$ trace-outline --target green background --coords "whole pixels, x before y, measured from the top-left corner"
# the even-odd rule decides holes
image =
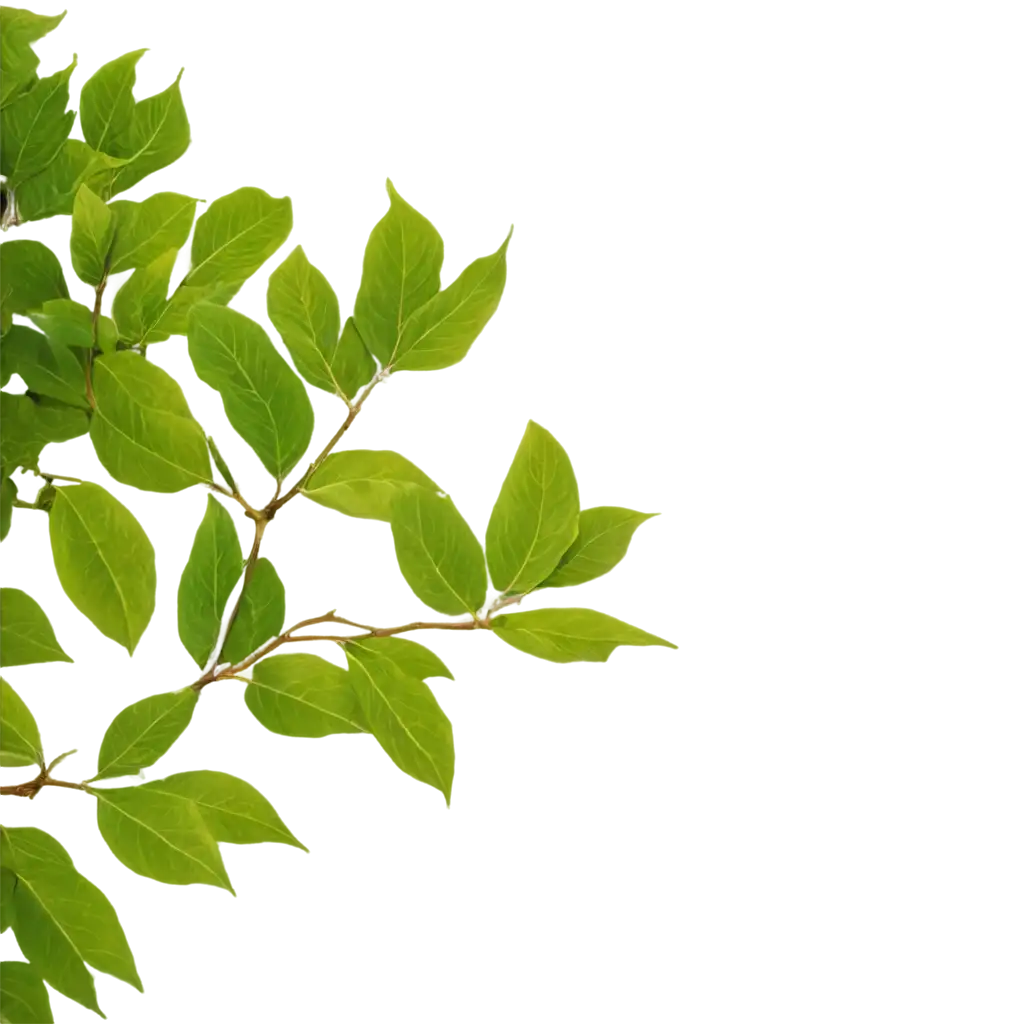
[[[685,1018],[654,1000],[751,1000],[728,1013],[840,1021],[842,1008],[814,1000],[883,1000],[904,1021],[910,1000],[999,1000],[1024,998],[1024,576],[1024,347],[1024,5],[1017,3],[540,3],[139,3],[78,2],[50,49],[76,48],[86,70],[124,49],[142,47],[153,84],[180,77],[197,144],[166,180],[203,196],[240,182],[269,186],[294,199],[297,236],[348,295],[358,279],[359,245],[382,208],[382,178],[397,174],[414,201],[440,218],[457,261],[497,242],[511,217],[518,223],[505,314],[475,356],[453,372],[396,385],[375,401],[355,443],[405,447],[447,479],[480,523],[522,414],[542,416],[572,445],[589,503],[637,503],[654,510],[631,560],[585,594],[673,637],[670,646],[599,667],[532,667],[474,635],[437,644],[459,669],[446,697],[458,719],[458,816],[450,818],[361,746],[291,746],[244,720],[235,693],[214,693],[176,765],[237,766],[261,778],[311,844],[310,854],[238,859],[240,902],[125,883],[91,848],[91,810],[54,793],[17,812],[59,826],[116,891],[142,951],[156,1002],[114,997],[118,1022],[439,1019]],[[39,585],[80,659],[72,668],[19,674],[57,741],[89,744],[122,701],[187,674],[174,634],[174,586],[200,503],[136,497],[160,537],[164,592],[160,623],[136,665],[86,635],[51,595],[40,523],[23,515],[4,553],[2,581]],[[336,604],[383,623],[410,616],[389,574],[386,538],[299,506],[285,516],[268,549],[289,581],[291,618]],[[477,1000],[547,1000],[529,1011]],[[719,1019],[709,1001],[693,1019]]]

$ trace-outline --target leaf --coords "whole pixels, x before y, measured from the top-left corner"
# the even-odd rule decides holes
[[[332,366],[341,338],[341,324],[338,312],[338,302],[330,286],[310,264],[304,253],[295,252],[281,265],[271,278],[268,299],[271,317],[301,366],[312,380],[340,392],[341,386],[335,377]]]
[[[0,541],[6,539],[11,526],[14,502],[17,498],[17,486],[9,476],[3,478],[0,488]]]
[[[284,624],[285,610],[285,593],[283,585],[269,560],[260,557],[256,563],[252,576],[242,593],[237,615],[227,634],[222,654],[223,660],[235,664],[241,661],[267,641],[280,634]]]
[[[512,235],[511,230],[497,252],[472,262],[453,283],[412,314],[403,325],[396,350],[396,358],[391,361],[395,369],[422,371],[446,368],[462,360],[497,308],[504,288],[506,276],[506,250]]]
[[[13,588],[0,588],[0,666],[5,667],[58,661],[73,662],[57,641],[52,627],[45,613],[36,601],[23,591]]]
[[[98,758],[98,771],[91,781],[136,774],[153,764],[166,753],[191,722],[199,694],[189,686],[179,691],[150,696],[126,708],[115,717],[104,735]]]
[[[44,768],[43,749],[37,725],[29,709],[6,680],[0,679],[0,767],[14,767],[34,765]]]
[[[51,163],[45,169],[19,184],[16,197],[19,221],[25,222],[72,213],[74,200],[80,187],[85,184],[103,200],[109,197],[114,170],[125,161],[97,152],[80,140],[69,138]]]
[[[607,573],[623,559],[635,530],[644,522],[658,513],[647,514],[620,507],[602,506],[580,511],[577,537],[563,555],[553,573],[539,584],[538,588],[571,586],[590,581]]]
[[[397,669],[421,681],[431,677],[442,677],[454,680],[452,673],[436,654],[419,643],[400,637],[365,637],[358,641],[360,649],[384,657],[395,665]]]
[[[77,64],[76,58],[67,68],[37,82],[0,112],[0,131],[3,137],[3,146],[0,152],[0,172],[6,176],[8,187],[15,187],[22,181],[43,170],[57,155],[70,133],[75,117],[74,111],[66,111],[69,95],[69,79]]]
[[[622,645],[637,646],[659,645],[675,649],[676,645],[605,614],[587,609],[569,608],[535,610],[499,616],[492,621],[492,629],[499,638],[517,649],[540,658],[561,663],[576,661],[606,661],[615,648]]]
[[[36,469],[39,455],[47,443],[68,440],[86,433],[88,429],[88,416],[82,409],[65,405],[45,396],[33,397],[2,392],[0,396],[0,466],[6,474],[18,466]]]
[[[44,302],[40,311],[29,312],[30,319],[54,342],[66,346],[90,349],[94,344],[92,317],[92,312],[88,307],[69,299],[55,299]],[[97,341],[102,352],[112,351],[116,344],[117,334],[115,325],[108,317],[100,316],[97,327]]]
[[[454,748],[451,725],[426,683],[405,672],[398,661],[388,656],[386,647],[369,648],[356,641],[350,641],[345,646],[350,668],[349,677],[372,733],[397,766],[413,777],[440,790],[449,804],[454,770]]]
[[[486,533],[487,562],[494,585],[504,593],[527,593],[550,575],[576,535],[579,512],[578,488],[570,460],[562,447],[549,432],[530,420],[491,514]]]
[[[96,788],[90,790],[98,797],[97,822],[101,835],[113,853],[125,866],[139,874],[169,884],[181,885],[199,883],[224,888],[234,893],[215,840],[198,807],[191,801],[152,788],[149,784],[118,789]]]
[[[13,325],[3,337],[2,355],[5,371],[19,373],[29,390],[85,409],[89,408],[85,385],[85,374],[81,362],[67,346],[23,325]]]
[[[34,828],[3,829],[5,859],[18,877],[15,893],[14,931],[23,952],[48,983],[64,994],[99,1012],[93,982],[82,961],[142,990],[132,954],[114,908],[100,890],[77,871],[65,849],[51,835]]]
[[[442,497],[435,491],[410,485],[391,501],[391,524],[397,559],[403,576],[417,597],[433,609],[447,615],[473,613],[484,604],[487,588],[487,574],[481,545],[448,496]]]
[[[213,481],[204,431],[193,417],[179,385],[162,369],[135,353],[118,352],[95,360],[93,367],[94,412],[89,433],[99,460],[115,480],[141,489],[166,493],[179,491],[194,484]]]
[[[166,340],[171,334],[157,329],[168,304],[166,296],[177,256],[177,250],[168,249],[149,264],[134,271],[115,294],[112,306],[112,312],[119,337],[134,344],[142,342],[155,342]]]
[[[392,499],[409,484],[415,484],[435,492],[439,490],[438,486],[411,462],[393,451],[357,450],[346,450],[329,455],[302,488],[302,493],[313,501],[352,517],[390,521]]]
[[[64,591],[75,606],[106,636],[133,652],[151,617],[155,604],[156,579],[154,551],[143,529],[131,513],[103,488],[90,482],[77,485],[59,487],[49,517],[50,537],[56,571]]]
[[[270,731],[283,735],[297,737],[320,737],[337,733],[354,733],[368,731],[354,688],[345,670],[317,656],[306,654],[284,654],[263,659],[254,665],[252,682],[245,687],[245,703],[256,719]]]
[[[38,309],[49,299],[66,298],[69,293],[59,261],[52,251],[36,240],[20,239],[0,243],[0,306],[2,310],[2,329],[5,333],[11,323],[12,314],[24,314],[31,310]]]
[[[194,307],[189,323],[188,340],[189,354],[198,377],[221,394],[225,412],[233,427],[255,452],[269,472],[279,481],[295,466],[309,445],[313,428],[313,412],[304,386],[277,351],[260,325],[232,309],[205,303]]]
[[[389,210],[372,230],[365,251],[361,283],[355,302],[355,325],[370,352],[385,366],[393,363],[400,333],[411,314],[434,296],[440,288],[440,272],[443,260],[443,241],[433,225],[401,198],[389,179],[386,184],[390,200]]]
[[[173,775],[146,785],[147,790],[172,795],[192,803],[197,807],[215,841],[237,844],[276,842],[307,850],[290,832],[269,802],[251,785],[232,775],[215,771],[192,771]]]
[[[126,143],[119,148],[118,139],[127,135],[131,127],[136,105],[133,95],[138,60],[148,50],[144,48],[125,54],[102,66],[83,86],[80,101],[80,115],[82,131],[86,141],[93,149],[110,153],[115,156],[124,157],[131,155]]]
[[[37,81],[36,70],[40,60],[30,46],[58,26],[67,12],[52,16],[38,15],[26,10],[9,7],[0,7],[0,107],[6,106],[28,87]]]
[[[182,283],[192,287],[234,285],[239,286],[254,273],[284,242],[292,229],[292,206],[288,196],[277,200],[259,188],[244,187],[214,201],[197,221],[191,249],[191,268]]]
[[[104,202],[86,185],[82,185],[74,199],[70,245],[72,264],[77,275],[84,282],[93,286],[99,285],[107,273],[107,258],[114,240],[114,215]]]
[[[5,931],[13,924],[14,908],[14,891],[16,887],[16,875],[8,867],[0,866],[0,933]]]
[[[140,203],[118,201],[111,204],[110,211],[116,219],[117,230],[110,261],[110,273],[116,274],[129,269],[145,267],[171,249],[176,251],[184,245],[190,235],[198,199],[171,192],[164,192],[153,195]]]
[[[48,993],[42,978],[30,964],[19,961],[5,961],[0,964],[0,1017],[14,1024],[54,1024]]]
[[[243,570],[244,559],[235,528],[229,514],[211,495],[208,499],[206,512],[198,529],[178,590],[178,634],[187,651],[201,668],[205,667],[216,645],[228,599]]]
[[[146,176],[172,163],[185,153],[190,142],[190,127],[180,92],[181,71],[175,81],[163,92],[137,102],[127,131],[117,137],[115,146],[104,144],[113,155],[125,159],[125,163],[114,170],[110,190],[111,195],[125,191]]]

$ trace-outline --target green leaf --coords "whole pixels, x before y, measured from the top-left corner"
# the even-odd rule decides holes
[[[103,200],[109,197],[114,170],[125,161],[97,152],[80,140],[69,138],[51,163],[42,171],[18,185],[16,200],[19,220],[24,222],[73,213],[74,200],[80,187],[85,184]]]
[[[473,613],[484,604],[487,588],[487,575],[482,547],[448,495],[443,498],[435,491],[409,485],[391,501],[391,524],[396,554],[402,574],[417,597],[433,609],[447,615]]]
[[[0,866],[0,933],[5,931],[13,924],[14,908],[14,891],[16,887],[16,875],[8,867]]]
[[[454,747],[451,724],[426,684],[402,669],[400,660],[390,657],[386,644],[371,648],[351,640],[345,645],[350,667],[349,676],[370,729],[381,745],[398,767],[413,777],[440,790],[449,804],[454,770]]]
[[[276,842],[307,850],[290,832],[269,802],[251,785],[232,775],[215,771],[194,771],[177,774],[148,784],[145,789],[175,796],[193,803],[198,809],[215,841],[237,844]]]
[[[133,92],[136,79],[136,66],[141,56],[148,51],[144,48],[123,55],[102,66],[83,86],[80,101],[81,110],[80,114],[82,131],[86,141],[92,148],[120,157],[132,156],[126,141],[119,147],[118,140],[129,134],[136,108]]]
[[[584,583],[606,574],[624,558],[635,530],[644,522],[658,513],[647,514],[620,507],[602,506],[580,511],[577,537],[563,555],[554,572],[539,584],[538,588],[571,586]]]
[[[189,323],[188,340],[189,353],[198,377],[221,394],[226,415],[234,428],[253,449],[269,472],[279,481],[295,466],[309,445],[313,428],[313,412],[304,386],[277,351],[260,325],[235,311],[224,307],[204,303],[193,308]]]
[[[126,190],[148,175],[174,162],[186,151],[190,142],[190,127],[180,92],[181,71],[176,80],[164,91],[136,103],[128,129],[116,138],[116,145],[104,144],[108,152],[127,161],[113,171],[110,192],[116,194]]]
[[[217,642],[227,601],[243,570],[244,559],[235,528],[229,514],[211,495],[208,499],[206,512],[198,529],[178,590],[178,631],[182,643],[200,668],[204,668]]]
[[[527,593],[550,575],[576,536],[579,511],[578,488],[570,460],[562,447],[548,431],[530,420],[499,494],[486,531],[487,561],[493,584],[505,593]]]
[[[12,322],[12,314],[23,314],[42,307],[49,299],[67,298],[69,293],[59,261],[52,251],[36,240],[19,239],[0,243],[0,300],[2,329],[5,333]]]
[[[31,765],[45,766],[42,745],[37,725],[29,709],[6,680],[0,679],[0,767],[15,767]]]
[[[113,853],[125,866],[139,874],[169,884],[181,885],[199,883],[225,888],[233,893],[217,844],[196,804],[171,793],[162,792],[147,785],[115,789],[95,788],[91,790],[98,798],[97,821],[101,835]]]
[[[442,677],[454,680],[452,673],[436,654],[419,643],[401,637],[369,637],[358,640],[360,648],[385,657],[396,665],[399,670],[421,681],[431,677]]]
[[[85,384],[85,374],[81,362],[67,346],[25,326],[13,325],[3,337],[2,356],[5,372],[19,373],[30,391],[54,398],[62,402],[88,409]]]
[[[270,731],[283,735],[297,737],[320,737],[337,733],[355,733],[369,730],[359,706],[355,691],[345,670],[317,656],[306,654],[284,654],[263,659],[254,665],[252,682],[245,688],[245,703],[256,719]]]
[[[158,326],[167,307],[167,291],[177,256],[176,249],[168,249],[149,264],[134,271],[115,294],[112,306],[112,312],[119,337],[132,343],[163,341],[170,337],[169,333],[159,330]]]
[[[77,275],[84,282],[93,286],[98,286],[106,274],[108,257],[114,238],[114,215],[104,202],[86,185],[82,185],[74,199],[70,245],[72,264]]]
[[[129,269],[145,267],[171,249],[178,250],[185,244],[191,231],[198,199],[171,192],[162,192],[152,196],[140,203],[119,200],[111,205],[110,210],[116,218],[117,233],[111,254],[110,273],[115,274]]]
[[[0,1017],[12,1024],[54,1024],[48,993],[42,978],[30,964],[19,961],[5,961],[0,964]]]
[[[284,624],[285,612],[285,590],[270,560],[259,558],[256,563],[251,577],[243,591],[237,615],[228,632],[222,654],[223,660],[236,665],[268,640],[280,634]]]
[[[86,433],[88,429],[88,416],[82,409],[66,405],[44,396],[33,397],[2,392],[0,396],[0,465],[5,473],[18,466],[36,468],[40,453],[47,443],[65,441]]]
[[[181,490],[194,484],[212,481],[212,473],[203,430],[193,417],[179,385],[162,369],[135,353],[118,352],[95,360],[93,367],[94,412],[89,433],[99,460],[115,480],[141,489],[168,493]]]
[[[54,342],[62,345],[89,349],[93,347],[92,311],[84,305],[69,299],[55,299],[44,302],[40,311],[28,313],[31,319]],[[112,351],[116,345],[117,333],[114,322],[102,315],[98,320],[97,339],[102,352]]]
[[[40,60],[29,45],[55,29],[63,19],[66,12],[53,16],[38,15],[26,10],[9,7],[0,7],[0,107],[4,107],[18,97],[18,95],[37,81],[36,70]]]
[[[59,487],[49,517],[50,537],[56,571],[64,591],[75,606],[106,636],[133,652],[151,617],[155,604],[156,578],[154,550],[140,524],[124,506],[100,486],[90,483]]]
[[[46,78],[40,80],[0,112],[0,132],[3,138],[3,146],[0,152],[0,173],[6,174],[8,187],[15,187],[22,181],[43,170],[57,155],[70,133],[76,113],[66,110],[69,97],[69,79],[77,63],[76,58],[68,67]]]
[[[20,947],[35,968],[52,987],[99,1013],[93,979],[82,962],[142,989],[132,954],[115,911],[103,893],[76,870],[65,849],[53,837],[35,828],[3,829],[5,861],[17,875],[13,928]]]
[[[3,478],[0,488],[0,541],[6,539],[11,526],[14,502],[17,498],[17,486],[9,476]]]
[[[5,667],[58,661],[73,662],[57,641],[52,627],[44,611],[33,598],[19,589],[11,588],[0,588],[0,666]]]
[[[126,708],[117,715],[105,733],[98,756],[98,771],[91,781],[136,774],[153,764],[166,753],[191,722],[199,694],[189,686],[179,691],[150,696]]]
[[[390,522],[392,499],[410,484],[418,485],[435,492],[441,488],[402,455],[386,450],[346,450],[329,455],[302,488],[302,493],[311,500],[350,516]]]
[[[440,287],[440,272],[443,260],[443,241],[433,225],[401,198],[389,179],[386,184],[391,207],[371,232],[365,252],[361,282],[355,303],[355,325],[370,352],[386,367],[394,361],[400,333],[411,315],[435,295]]]
[[[289,197],[277,199],[258,188],[244,187],[214,201],[197,221],[191,249],[191,267],[182,284],[193,287],[233,285],[237,287],[252,275],[284,242],[292,229],[292,206]]]
[[[635,646],[659,645],[675,649],[676,645],[612,617],[589,609],[557,608],[536,610],[499,616],[492,621],[492,629],[499,638],[517,649],[540,658],[561,663],[576,661],[606,661],[615,648],[622,645]]]
[[[506,250],[512,234],[511,230],[497,252],[472,262],[454,282],[409,316],[401,329],[393,365],[396,370],[434,370],[448,367],[462,360],[497,308],[504,288],[506,277]]]

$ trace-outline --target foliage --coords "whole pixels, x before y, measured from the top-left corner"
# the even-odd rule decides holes
[[[101,466],[119,484],[163,494],[201,485],[211,492],[178,588],[178,635],[202,674],[189,685],[143,698],[114,716],[100,746],[97,771],[83,783],[55,779],[41,735],[28,705],[8,682],[2,681],[0,765],[38,768],[35,778],[2,788],[4,795],[32,798],[49,785],[76,790],[96,800],[98,829],[115,857],[132,871],[171,885],[200,883],[231,889],[218,844],[276,842],[305,849],[255,787],[226,773],[195,770],[140,784],[138,774],[155,764],[189,727],[206,685],[229,678],[245,682],[245,706],[266,729],[289,737],[368,732],[401,770],[451,799],[455,758],[452,726],[426,680],[453,675],[431,650],[399,635],[429,629],[489,631],[520,652],[557,662],[605,660],[618,645],[674,645],[598,611],[576,608],[502,611],[536,591],[585,583],[614,569],[647,514],[617,507],[582,508],[570,457],[551,433],[530,421],[496,499],[482,545],[448,493],[399,452],[335,449],[378,384],[394,372],[438,370],[462,361],[501,302],[510,235],[441,289],[443,242],[436,228],[387,182],[388,208],[369,236],[352,315],[343,318],[335,290],[297,245],[268,278],[267,312],[289,360],[262,326],[229,306],[241,286],[283,246],[292,229],[292,202],[248,185],[215,200],[196,218],[198,199],[172,192],[113,200],[185,153],[191,134],[178,79],[155,97],[134,98],[135,69],[145,50],[125,54],[102,67],[80,90],[80,140],[70,137],[76,114],[67,109],[75,63],[41,79],[32,45],[63,19],[0,8],[3,229],[56,215],[70,216],[69,265],[93,294],[89,306],[73,299],[58,256],[37,241],[17,238],[0,244],[0,367],[3,381],[24,384],[0,398],[0,540],[17,527],[15,509],[47,514],[53,566],[69,600],[100,632],[133,653],[156,608],[155,548],[135,516],[101,484],[43,471],[59,443],[88,433]],[[56,839],[33,827],[1,830],[0,929],[12,928],[26,960],[2,965],[0,1020],[51,1021],[47,985],[100,1013],[91,967],[142,988],[117,912]],[[264,532],[298,496],[354,519],[376,519],[390,524],[399,569],[415,596],[445,619],[384,628],[362,625],[328,611],[285,628],[285,584],[260,549]],[[276,482],[275,496],[263,509],[251,505],[173,378],[147,357],[149,346],[180,336],[199,378],[220,395],[228,421]],[[3,667],[71,660],[44,610],[28,593],[0,589]],[[307,383],[337,398],[341,426],[290,485],[285,482],[306,456],[315,427]],[[324,641],[341,661],[278,650],[291,642]],[[246,555],[227,506],[237,506],[253,526]],[[190,269],[170,291],[174,260],[191,237]],[[106,316],[102,305],[111,276],[128,271]],[[42,481],[33,501],[23,500],[26,472]],[[498,595],[487,603],[489,579]]]

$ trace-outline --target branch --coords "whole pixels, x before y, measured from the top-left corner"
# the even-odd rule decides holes
[[[85,371],[86,394],[90,407],[94,410],[96,405],[92,385],[92,369],[94,354],[98,346],[98,339],[99,319],[101,314],[103,294],[107,283],[107,267],[105,266],[102,278],[95,290],[95,300],[92,315],[92,345],[87,356]]]

